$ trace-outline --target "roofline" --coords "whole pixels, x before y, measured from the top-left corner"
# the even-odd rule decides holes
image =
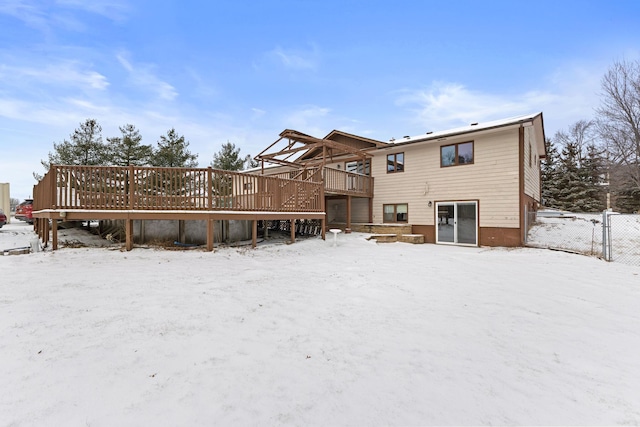
[[[323,139],[329,139],[331,135],[338,134],[363,141],[374,144],[377,147],[383,147],[391,144],[385,142],[364,137],[357,135],[334,129],[326,135]]]
[[[457,128],[438,132],[434,132],[434,136],[426,136],[414,137],[418,139],[412,139],[405,141],[393,143],[381,148],[404,146],[409,144],[436,140],[483,131],[485,131],[507,127],[534,121],[539,115],[542,121],[542,112],[538,113],[515,117],[511,119],[500,120],[498,124],[491,126],[483,127],[481,123],[471,125],[464,128]]]

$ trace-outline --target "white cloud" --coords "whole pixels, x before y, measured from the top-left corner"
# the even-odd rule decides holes
[[[135,86],[154,93],[161,99],[169,101],[175,99],[178,95],[178,93],[174,86],[164,81],[153,73],[154,66],[147,64],[133,64],[127,57],[127,53],[119,53],[116,57],[124,69],[128,72],[131,83]]]
[[[396,93],[395,104],[409,112],[407,120],[417,132],[443,130],[472,123],[492,120],[542,111],[545,119],[545,129],[548,137],[582,119],[588,120],[594,118],[594,111],[599,104],[600,79],[606,70],[607,64],[597,64],[577,65],[565,64],[548,76],[541,76],[537,87],[517,93],[490,92],[470,89],[462,83],[450,82],[434,82],[427,89],[403,90]]]
[[[56,4],[65,7],[82,10],[103,16],[114,21],[120,21],[124,19],[129,12],[130,6],[127,2],[115,0],[93,0],[89,1],[85,0],[56,0]]]
[[[284,128],[294,129],[307,134],[318,137],[324,136],[327,128],[326,124],[328,116],[331,111],[329,108],[310,105],[291,112],[285,113],[282,120]]]
[[[28,26],[48,35],[52,34],[54,29],[60,29],[67,31],[85,32],[88,28],[80,17],[73,13],[80,10],[102,16],[113,21],[123,21],[128,14],[130,7],[127,2],[115,0],[58,0],[54,2],[47,0],[0,0],[0,14],[8,15],[22,21]]]
[[[85,65],[75,61],[61,61],[56,63],[50,63],[45,65],[33,67],[9,66],[6,65],[0,66],[0,76],[4,82],[13,81],[14,87],[38,84],[36,85],[62,84],[84,90],[104,90],[109,86],[109,82],[105,76],[95,71],[87,69]]]
[[[286,50],[279,46],[268,53],[268,56],[274,58],[286,68],[296,70],[306,70],[304,69],[314,70],[317,68],[319,61],[319,54],[316,47],[312,46],[311,50],[291,50],[293,49]]]
[[[435,131],[468,124],[502,118],[537,111],[536,105],[543,99],[548,99],[551,95],[542,93],[533,93],[525,94],[514,97],[471,90],[459,83],[435,82],[430,88],[421,90],[403,91],[396,101],[399,106],[408,106],[413,115],[413,121],[422,125],[425,131]]]

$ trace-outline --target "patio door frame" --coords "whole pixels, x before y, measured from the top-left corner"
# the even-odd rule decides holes
[[[444,201],[435,203],[435,222],[436,244],[444,244],[462,246],[470,246],[475,247],[479,246],[478,242],[479,234],[478,202],[479,200],[464,200],[460,201]],[[458,228],[459,224],[458,211],[458,204],[474,204],[475,226],[475,243],[459,243],[459,232]],[[445,207],[450,207],[453,206],[453,217],[445,219],[453,224],[453,241],[440,241],[440,235],[439,226],[442,219],[440,213],[440,208]]]

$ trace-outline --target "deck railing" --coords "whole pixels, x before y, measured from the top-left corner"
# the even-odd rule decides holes
[[[356,196],[373,197],[373,179],[371,176],[330,168],[324,168],[324,187],[326,192],[343,194]]]
[[[373,197],[373,177],[366,175],[325,167],[322,174],[319,174],[320,168],[312,168],[301,170],[292,170],[273,174],[267,176],[301,180],[310,180],[314,182],[319,182],[324,181],[325,192],[338,194],[349,195],[364,197]]]
[[[305,180],[256,175],[206,168],[184,168],[89,166],[69,166],[51,165],[50,170],[34,188],[34,210],[55,209],[105,210],[220,211],[322,212],[324,192],[321,183],[314,179]]]

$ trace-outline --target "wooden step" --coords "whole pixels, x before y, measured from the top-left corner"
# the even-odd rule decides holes
[[[373,234],[366,240],[370,240],[374,239],[378,243],[384,243],[401,242],[415,244],[424,244],[424,235],[420,234]]]

